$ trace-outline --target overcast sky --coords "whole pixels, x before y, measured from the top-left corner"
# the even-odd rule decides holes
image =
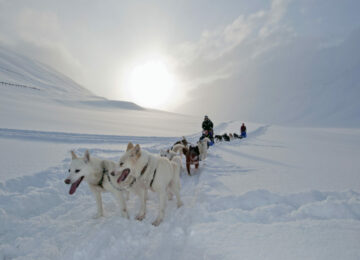
[[[0,42],[53,67],[76,81],[96,94],[112,99],[127,99],[123,92],[129,72],[133,67],[150,60],[159,59],[165,61],[170,71],[174,74],[183,98],[175,102],[167,109],[178,112],[195,110],[202,113],[208,110],[199,108],[193,109],[188,107],[199,102],[204,92],[221,93],[221,84],[227,84],[229,95],[241,95],[240,86],[248,83],[261,82],[261,74],[251,75],[262,66],[267,59],[282,49],[293,50],[299,59],[308,50],[317,50],[339,46],[355,31],[360,27],[359,11],[360,0],[275,0],[271,1],[259,0],[209,1],[201,0],[173,1],[161,0],[157,1],[111,0],[104,1],[96,0],[61,1],[49,0],[0,0]],[[222,104],[218,104],[210,112],[221,111]],[[249,93],[247,102],[255,97]],[[246,71],[246,77],[242,77]]]

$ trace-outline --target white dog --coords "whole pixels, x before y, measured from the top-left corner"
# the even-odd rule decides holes
[[[212,142],[211,141],[209,138],[205,137],[205,138],[197,142],[198,148],[199,146],[200,160],[202,160],[202,161],[206,159],[207,155],[208,146],[208,142]]]
[[[180,156],[180,158],[183,153],[182,154],[182,149],[186,147],[182,144],[177,144],[173,146],[172,149],[162,150],[160,151],[160,155],[161,157],[165,157],[171,160],[176,156]]]
[[[143,220],[146,214],[146,193],[148,188],[157,193],[158,193],[160,206],[158,215],[156,219],[152,224],[158,226],[162,221],[164,217],[168,191],[176,195],[177,205],[180,208],[183,204],[180,198],[180,167],[178,162],[171,162],[166,158],[154,155],[140,149],[138,144],[134,147],[132,143],[130,142],[124,155],[120,159],[119,164],[114,175],[118,178],[117,183],[120,188],[132,189],[140,197],[141,203],[140,213],[136,217],[137,220]]]
[[[71,150],[72,160],[70,165],[69,174],[65,181],[66,184],[71,184],[69,192],[70,195],[74,194],[76,190],[82,181],[85,180],[88,184],[95,197],[97,205],[97,213],[96,217],[103,216],[103,207],[102,202],[101,193],[107,191],[111,192],[116,198],[121,209],[121,213],[124,218],[129,218],[122,190],[112,183],[115,182],[116,184],[116,179],[112,180],[109,174],[109,169],[115,169],[116,165],[113,161],[103,160],[97,158],[91,157],[87,150],[83,158],[78,158],[75,153]]]

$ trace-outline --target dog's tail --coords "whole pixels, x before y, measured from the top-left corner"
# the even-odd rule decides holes
[[[180,154],[181,156],[181,149],[187,148],[182,144],[177,144],[173,146],[172,149],[173,151]]]

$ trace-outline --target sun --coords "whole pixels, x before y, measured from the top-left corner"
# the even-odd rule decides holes
[[[149,108],[162,108],[166,107],[166,104],[170,102],[170,99],[174,90],[174,79],[173,75],[169,72],[166,66],[163,62],[159,61],[150,61],[138,66],[137,66],[131,71],[128,83],[128,90],[130,99],[141,106]]]

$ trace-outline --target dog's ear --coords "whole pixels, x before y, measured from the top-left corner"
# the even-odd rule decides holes
[[[138,145],[137,143],[133,151],[134,155],[138,157],[141,155],[141,151],[139,143]]]
[[[84,156],[84,160],[86,163],[90,161],[90,154],[88,150],[87,149]]]
[[[133,142],[129,142],[127,148],[126,152],[127,151],[128,151],[134,147],[132,143]]]
[[[71,150],[71,153],[72,159],[77,159],[77,156],[73,150]]]
[[[187,148],[183,148],[182,151],[185,156],[187,155],[188,151],[188,149]]]

